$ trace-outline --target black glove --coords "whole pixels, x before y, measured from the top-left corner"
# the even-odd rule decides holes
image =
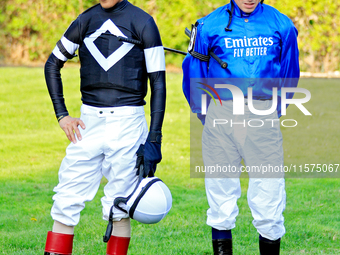
[[[155,132],[150,132],[146,141],[145,144],[141,144],[139,148],[136,153],[137,155],[136,168],[138,169],[137,171],[137,175],[139,175],[139,170],[141,165],[145,166],[144,167],[143,176],[145,178],[146,176],[153,177],[156,170],[156,168],[157,164],[161,161],[162,157],[161,152],[161,146],[162,134],[161,132],[157,132],[153,131]]]

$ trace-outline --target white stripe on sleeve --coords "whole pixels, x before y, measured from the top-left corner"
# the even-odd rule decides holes
[[[63,45],[69,54],[74,55],[75,51],[79,48],[79,45],[72,42],[65,37],[63,36],[61,39],[61,41]],[[56,46],[53,51],[52,53],[59,59],[62,61],[67,61],[68,59],[63,55],[58,47],[59,46]]]
[[[59,46],[55,46],[54,50],[52,52],[58,59],[62,61],[66,61],[68,60],[60,51],[58,47]]]
[[[164,50],[163,46],[157,46],[159,47],[155,47],[144,49],[145,57],[147,72],[150,73],[160,71],[165,71],[165,59]]]
[[[69,40],[65,37],[63,36],[61,39],[61,41],[63,45],[69,54],[74,55],[75,51],[79,48],[79,44],[74,43]]]

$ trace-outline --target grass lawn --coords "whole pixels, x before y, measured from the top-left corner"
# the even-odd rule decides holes
[[[57,123],[45,84],[42,68],[0,68],[0,149],[0,254],[15,255],[23,254],[28,255],[43,254],[47,231],[51,230],[53,222],[50,216],[50,209],[52,205],[53,188],[58,182],[57,174],[60,163],[65,154],[65,149],[69,142]],[[211,230],[205,223],[208,206],[204,188],[204,180],[200,178],[190,178],[190,119],[189,108],[181,91],[181,74],[168,73],[167,78],[167,108],[163,131],[163,159],[156,173],[171,189],[173,197],[173,208],[165,219],[156,225],[142,225],[132,220],[132,236],[129,253],[150,255],[167,254],[212,254],[211,241]],[[340,179],[332,178],[286,178],[287,206],[284,214],[287,233],[282,240],[282,254],[340,254]],[[309,119],[303,116],[293,107],[288,107],[288,116],[293,116],[300,122],[297,128],[283,128],[285,159],[286,164],[340,163],[339,150],[340,141],[338,131],[340,120],[339,114],[340,104],[337,97],[340,93],[339,80],[306,79],[301,81],[300,86],[309,89],[313,98],[305,107],[314,115]],[[101,219],[101,206],[100,201],[106,181],[104,178],[97,195],[93,201],[87,203],[79,224],[75,229],[74,255],[86,254],[93,255],[105,254],[106,245],[101,241],[106,228],[106,222]],[[238,202],[240,213],[233,233],[234,241],[234,254],[258,254],[258,233],[251,223],[252,217],[246,201],[247,179],[241,178],[242,196]],[[78,69],[73,67],[65,67],[62,73],[66,103],[71,116],[79,116],[80,99]],[[146,111],[150,110],[147,104]]]

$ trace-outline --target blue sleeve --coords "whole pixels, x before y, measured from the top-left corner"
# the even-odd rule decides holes
[[[183,73],[183,81],[182,86],[183,92],[188,102],[193,113],[201,114],[201,94],[204,92],[201,90],[196,88],[195,84],[189,84],[192,78],[208,78],[208,62],[205,62],[198,59],[189,54],[188,53],[183,61],[182,65]],[[208,45],[202,31],[202,25],[198,23],[196,37],[191,39],[191,43],[194,43],[194,50],[199,53],[205,55],[209,55]]]
[[[282,43],[281,60],[281,77],[284,78],[299,78],[300,76],[299,61],[299,53],[297,41],[298,32],[292,22],[291,21],[291,26],[290,26]],[[283,86],[286,87],[288,86]]]
[[[291,20],[290,25],[284,37],[282,42],[281,57],[281,69],[280,73],[281,81],[281,88],[286,87],[297,87],[300,75],[299,60],[299,53],[297,41],[298,32]],[[281,99],[278,103],[278,108],[277,108],[279,118],[281,115]],[[287,93],[286,97],[290,99],[294,97],[294,93]]]

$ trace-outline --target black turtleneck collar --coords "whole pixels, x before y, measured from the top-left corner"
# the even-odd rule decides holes
[[[101,7],[104,11],[109,12],[114,12],[119,11],[123,9],[127,6],[128,2],[127,0],[124,0],[120,2],[113,6],[113,7],[105,9],[106,8]]]

